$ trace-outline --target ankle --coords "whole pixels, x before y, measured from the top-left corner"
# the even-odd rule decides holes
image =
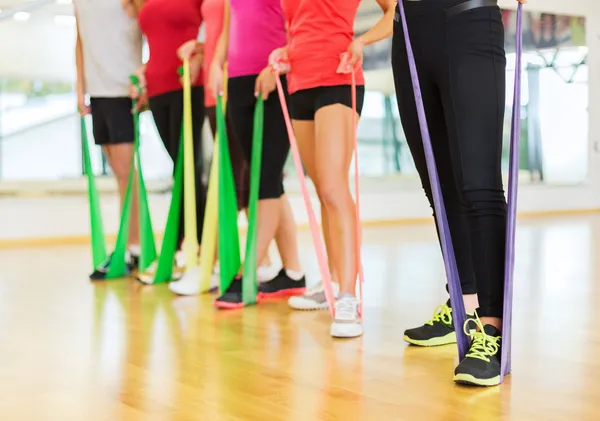
[[[497,329],[501,332],[502,332],[502,320],[501,318],[493,317],[480,317],[480,320],[483,326],[488,325],[494,326]]]
[[[466,313],[470,315],[474,314],[475,311],[479,306],[477,294],[467,294],[463,295],[463,300],[465,308]]]
[[[287,269],[285,269],[286,275],[290,278],[295,281],[297,281],[301,280],[304,276],[303,272],[295,270]]]

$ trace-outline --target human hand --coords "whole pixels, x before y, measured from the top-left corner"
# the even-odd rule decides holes
[[[346,67],[346,71],[350,71],[355,68],[356,65],[362,64],[363,58],[363,54],[364,42],[359,38],[355,38],[350,44],[347,49],[350,56],[347,63]]]
[[[282,47],[275,50],[270,54],[269,59],[269,65],[279,73],[282,74],[289,72],[290,68],[288,56],[288,51],[287,47]]]
[[[145,95],[146,91],[145,66],[141,66],[130,78],[130,83],[129,87],[130,93],[130,97],[135,100],[139,99],[141,96]]]
[[[276,77],[278,77],[270,66],[263,69],[257,78],[255,84],[255,96],[258,98],[260,94],[263,100],[267,100],[270,93],[276,89]]]
[[[216,62],[212,62],[209,73],[208,86],[207,88],[210,89],[211,95],[215,98],[224,94],[223,90],[224,82],[224,73],[222,67]]]
[[[200,63],[203,64],[204,54],[204,44],[199,42],[195,40],[189,40],[180,46],[177,51],[178,58],[182,61],[186,60],[190,60],[195,57],[199,56]]]
[[[91,108],[86,102],[85,97],[85,93],[81,92],[77,92],[77,101],[78,111],[81,117],[85,117],[87,115],[91,113]]]

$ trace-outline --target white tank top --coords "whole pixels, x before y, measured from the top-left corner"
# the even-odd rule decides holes
[[[87,93],[92,97],[124,97],[129,96],[129,76],[136,71],[142,65],[142,36],[138,26],[137,19],[129,17],[122,6],[122,0],[74,0],[75,5],[84,60],[84,70]]]

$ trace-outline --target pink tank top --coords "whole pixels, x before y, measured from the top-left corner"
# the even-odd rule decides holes
[[[207,86],[208,84],[209,71],[223,26],[224,12],[224,0],[204,0],[202,7],[202,13],[205,25],[204,61],[204,85]],[[216,101],[211,93],[210,89],[205,89],[205,106],[211,107],[216,105]]]
[[[230,0],[231,5],[229,42],[228,51],[228,77],[235,77],[259,74],[268,64],[268,57],[272,51],[287,44],[287,39],[284,15],[280,0]]]

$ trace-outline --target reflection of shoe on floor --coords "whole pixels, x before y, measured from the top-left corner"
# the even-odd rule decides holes
[[[197,266],[185,272],[185,273],[181,279],[175,282],[169,283],[169,289],[173,292],[179,295],[186,296],[198,295],[205,292],[209,292],[214,290],[218,287],[219,277],[214,272],[211,278],[210,289],[209,291],[200,291],[201,277],[201,268]]]
[[[328,305],[325,294],[323,284],[319,283],[318,285],[308,290],[302,295],[290,297],[288,301],[289,306],[296,310],[316,310],[327,309]],[[339,293],[339,284],[333,283],[334,296],[337,297]]]
[[[94,281],[98,281],[105,280],[107,277],[111,262],[113,257],[113,253],[111,253],[104,263],[101,264],[90,276],[90,280]],[[129,252],[126,252],[125,260],[126,262],[126,273],[122,276],[128,276],[138,268],[139,260],[139,255],[135,255]]]

